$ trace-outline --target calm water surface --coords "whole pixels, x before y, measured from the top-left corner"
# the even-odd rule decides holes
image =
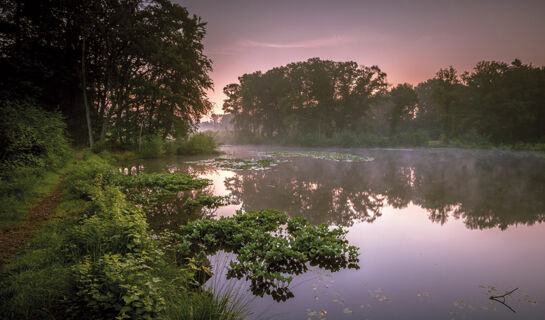
[[[347,228],[350,243],[359,247],[361,268],[357,270],[342,270],[333,274],[316,268],[295,278],[290,286],[296,297],[284,302],[275,302],[271,297],[253,298],[251,305],[255,314],[272,319],[545,319],[545,223],[545,157],[522,153],[444,149],[404,150],[372,149],[319,149],[323,151],[343,152],[374,157],[372,162],[339,162],[306,157],[294,158],[271,169],[262,171],[217,169],[185,163],[189,160],[204,159],[182,157],[127,163],[127,170],[151,172],[179,171],[190,172],[212,180],[213,184],[203,192],[210,194],[232,196],[232,204],[213,211],[205,210],[187,215],[182,206],[182,199],[196,194],[181,195],[181,199],[164,204],[162,208],[149,214],[153,229],[173,228],[192,219],[232,215],[238,209],[278,208],[293,217],[302,216],[315,224],[325,223]],[[281,147],[224,146],[225,157],[259,158],[255,151],[308,150]],[[506,305],[490,300],[488,290],[492,287],[501,293],[520,288],[505,299]]]

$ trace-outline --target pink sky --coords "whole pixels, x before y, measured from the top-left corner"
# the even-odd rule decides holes
[[[215,112],[220,114],[224,97],[222,90],[227,83],[237,82],[237,78],[241,75],[315,57],[340,61],[352,60],[362,65],[377,65],[388,74],[388,81],[393,84],[405,82],[416,84],[432,77],[439,68],[451,65],[461,71],[469,70],[480,60],[499,60],[510,62],[515,58],[536,65],[545,65],[545,1],[504,1],[500,0],[480,1],[358,1],[293,0],[289,1],[211,0],[196,0],[176,1],[208,23],[205,43],[205,52],[213,61],[212,79],[214,83],[214,90],[209,92],[209,98],[216,105]]]

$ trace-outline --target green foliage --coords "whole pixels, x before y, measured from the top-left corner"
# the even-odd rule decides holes
[[[352,61],[340,62],[311,58],[306,61],[291,63],[285,66],[274,68],[264,73],[256,72],[239,76],[239,83],[228,84],[223,90],[227,98],[223,106],[224,113],[233,114],[233,128],[242,139],[252,140],[249,136],[271,139],[276,136],[297,138],[297,144],[313,146],[324,136],[329,137],[335,132],[361,126],[364,116],[387,88],[386,75],[378,66],[361,66]]]
[[[251,289],[254,294],[261,296],[266,293],[271,295],[275,300],[285,300],[294,296],[287,286],[292,279],[292,275],[297,275],[307,271],[307,264],[335,271],[345,268],[358,268],[358,252],[356,247],[350,246],[345,238],[346,231],[339,227],[330,230],[327,225],[312,226],[303,218],[290,219],[281,211],[268,209],[258,211],[238,212],[232,217],[227,218],[223,217],[218,220],[200,220],[181,227],[179,234],[175,234],[177,260],[183,262],[188,256],[205,261],[207,256],[221,250],[237,254],[237,260],[231,262],[227,274],[228,278],[245,278],[251,281]],[[287,224],[287,228],[283,231],[282,226]]]
[[[233,133],[221,133],[221,137],[225,142],[248,144],[284,144],[313,147],[324,146],[357,147],[397,147],[428,146],[428,139],[441,140],[443,145],[450,146],[488,147],[492,144],[512,148],[526,144],[539,144],[545,142],[545,89],[545,68],[526,65],[516,59],[510,64],[494,61],[478,62],[472,72],[466,72],[461,75],[452,67],[440,69],[433,78],[419,84],[414,88],[408,84],[400,84],[387,91],[385,76],[378,67],[360,67],[350,62],[338,62],[316,59],[310,59],[304,62],[293,63],[267,71],[242,75],[237,83],[227,85],[223,90],[227,97],[223,107],[226,114],[232,118]]]
[[[65,171],[64,167],[70,158],[72,153],[65,135],[65,124],[60,114],[43,111],[28,103],[19,103],[2,101],[0,109],[0,143],[2,147],[0,151],[0,230],[8,229],[14,227],[23,219],[31,204],[39,197],[51,191],[58,181],[60,175]]]
[[[166,318],[176,320],[184,320],[188,319],[203,320],[233,320],[246,319],[250,313],[246,302],[237,299],[240,293],[230,291],[217,293],[208,291],[194,291],[186,293],[181,293],[178,291],[174,291],[165,297],[167,302]],[[236,302],[233,303],[234,298]]]
[[[65,180],[66,193],[63,203],[58,207],[64,219],[51,222],[36,236],[35,241],[3,268],[0,274],[0,307],[3,317],[10,319],[45,318],[49,317],[72,319],[148,319],[156,318],[185,319],[197,319],[202,313],[181,313],[190,316],[179,318],[179,311],[200,310],[214,319],[237,319],[236,313],[230,304],[211,296],[205,299],[206,293],[198,293],[195,270],[175,268],[163,251],[161,241],[151,235],[143,212],[128,200],[124,192],[174,192],[181,189],[199,188],[207,184],[207,180],[193,180],[190,176],[177,174],[128,177],[117,172],[103,159],[93,154],[84,154],[83,159],[72,175]],[[210,198],[197,198],[201,204],[215,204],[217,199]],[[167,306],[167,302],[185,307]]]
[[[33,242],[17,255],[11,258],[8,264],[3,265],[0,271],[0,307],[3,319],[41,319],[50,317],[55,308],[73,288],[73,278],[70,265],[66,263],[63,249],[66,239],[65,230],[73,225],[71,221],[54,221],[49,223],[34,235]]]
[[[410,118],[414,117],[416,108],[418,101],[417,95],[413,88],[410,84],[404,83],[405,84],[400,84],[393,88],[389,93],[389,97],[393,105],[390,112],[390,135],[397,133],[398,127],[401,122]]]
[[[139,203],[148,202],[156,199],[162,195],[197,189],[201,189],[209,184],[209,181],[205,179],[197,179],[190,175],[182,173],[156,173],[127,176],[117,171],[104,159],[95,155],[86,154],[86,160],[79,164],[77,169],[66,180],[66,186],[67,192],[72,199],[78,199],[89,200],[97,198],[93,203],[103,199],[102,194],[105,190],[109,190],[107,186],[119,187],[128,197],[130,201],[135,201]]]
[[[115,188],[107,187],[111,189],[96,197],[88,207],[86,211],[93,212],[93,215],[85,216],[78,225],[69,232],[67,249],[78,257],[88,255],[94,258],[99,257],[105,253],[110,252],[125,254],[130,253],[140,253],[145,251],[152,254],[155,250],[153,242],[147,231],[147,224],[144,216],[142,212],[133,208],[124,201],[124,196]]]
[[[0,141],[2,146],[2,150],[0,150],[1,168],[0,172],[3,176],[9,169],[19,167],[26,167],[43,168],[47,167],[58,168],[64,165],[67,155],[71,154],[65,133],[65,124],[60,114],[47,112],[39,109],[35,106],[28,103],[20,102],[21,103],[2,101],[0,109]]]
[[[351,147],[356,146],[361,143],[360,138],[355,132],[351,132],[346,130],[339,133],[334,134],[334,135],[331,140],[331,143],[338,146],[343,147]]]
[[[100,141],[94,142],[93,146],[91,147],[91,151],[94,153],[98,154],[109,149],[106,141],[102,140],[104,141]]]
[[[397,134],[393,136],[389,139],[388,145],[397,146],[407,146],[420,147],[424,147],[428,146],[429,136],[427,132],[423,130],[412,131],[412,130],[405,131],[407,132]]]
[[[66,193],[73,199],[91,200],[94,195],[100,191],[101,186],[114,185],[122,178],[122,173],[114,171],[110,164],[104,159],[98,156],[86,153],[84,156],[84,161],[80,162],[77,167],[71,175],[65,179]]]
[[[144,174],[129,176],[124,176],[120,179],[119,183],[121,186],[130,190],[146,188],[160,192],[177,192],[203,188],[209,184],[209,180],[203,179],[197,179],[189,174],[179,173],[170,174],[168,173],[153,173],[149,174]]]
[[[182,155],[210,154],[214,154],[218,153],[217,149],[218,147],[213,134],[209,132],[200,132],[192,134],[187,141],[182,142],[176,151],[177,154]]]
[[[178,192],[192,190],[201,189],[210,184],[209,180],[203,179],[197,179],[191,175],[180,173],[169,174],[167,173],[154,173],[150,174],[143,174],[132,176],[123,176],[119,179],[118,184],[125,192],[129,200],[144,207],[145,209],[149,209],[152,205],[158,202],[163,196],[176,195]]]
[[[143,136],[142,138],[140,156],[143,158],[160,158],[166,154],[166,148],[164,140],[159,136],[155,135]]]
[[[118,254],[106,254],[94,261],[87,257],[81,262],[74,266],[73,270],[77,277],[76,286],[75,304],[68,311],[72,318],[101,319],[150,319],[157,318],[165,309],[164,287],[160,286],[162,279],[154,276],[151,265],[142,262],[141,258],[128,254],[123,256]]]
[[[199,208],[204,207],[214,209],[228,204],[229,196],[209,196],[204,194],[200,194],[194,199],[188,199],[185,204],[190,208]]]
[[[0,60],[5,76],[0,79],[0,88],[3,96],[27,99],[31,97],[50,110],[57,108],[66,116],[72,136],[80,143],[87,141],[87,128],[82,103],[82,88],[86,89],[93,133],[100,140],[109,139],[121,144],[134,144],[141,133],[164,136],[192,128],[200,117],[212,109],[212,105],[206,98],[205,91],[213,86],[208,74],[211,69],[211,62],[204,53],[203,40],[206,31],[204,21],[184,8],[170,1],[156,0],[149,1],[137,0],[120,3],[107,1],[59,2],[45,2],[37,6],[33,0],[5,0],[2,6],[1,22],[5,27],[2,33],[2,56]]]

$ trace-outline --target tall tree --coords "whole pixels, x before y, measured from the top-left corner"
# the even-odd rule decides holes
[[[448,142],[452,136],[453,126],[453,117],[454,109],[458,100],[457,92],[456,89],[460,82],[456,70],[451,66],[448,68],[439,70],[436,74],[435,79],[437,80],[432,90],[432,99],[437,106],[440,113],[441,131],[444,140]]]
[[[394,135],[397,131],[400,122],[416,115],[414,114],[418,100],[416,93],[412,86],[410,84],[404,83],[405,84],[400,84],[395,87],[389,92],[389,96],[392,103],[392,107],[390,115],[390,135]]]
[[[3,54],[0,58],[1,67],[12,71],[0,84],[14,99],[31,98],[48,109],[60,108],[67,118],[70,130],[76,139],[80,139],[86,135],[99,137],[101,141],[108,137],[125,142],[132,142],[142,128],[146,133],[166,136],[194,128],[200,117],[212,109],[205,92],[212,84],[208,74],[211,69],[211,61],[203,53],[203,40],[207,26],[199,17],[190,15],[186,9],[167,0],[146,0],[63,1],[49,0],[37,2],[28,0],[7,0],[2,6],[1,22],[4,27],[0,37],[0,44]],[[87,135],[82,128],[91,127]]]

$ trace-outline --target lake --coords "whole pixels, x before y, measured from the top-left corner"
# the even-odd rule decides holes
[[[346,269],[333,273],[317,268],[294,278],[290,287],[295,297],[284,302],[276,302],[269,296],[253,298],[247,294],[256,317],[275,319],[541,319],[545,312],[545,158],[539,155],[520,152],[442,149],[318,149],[255,146],[222,146],[223,158],[262,159],[266,158],[283,160],[264,170],[224,168],[203,160],[216,157],[176,157],[153,160],[137,160],[124,164],[126,172],[189,172],[211,180],[212,184],[202,192],[212,195],[229,195],[231,203],[216,210],[206,209],[190,213],[182,207],[183,199],[196,196],[194,192],[169,201],[149,214],[150,225],[157,231],[204,217],[230,216],[237,210],[280,209],[292,217],[306,217],[311,223],[345,227],[349,231],[347,237],[351,244],[360,248],[360,270]],[[347,153],[369,161],[338,161],[327,156],[316,156],[316,149],[320,154]],[[489,300],[490,295],[500,295],[517,288],[503,299]],[[219,270],[215,276],[220,283],[225,270]],[[211,261],[226,260],[229,256],[223,255]]]

